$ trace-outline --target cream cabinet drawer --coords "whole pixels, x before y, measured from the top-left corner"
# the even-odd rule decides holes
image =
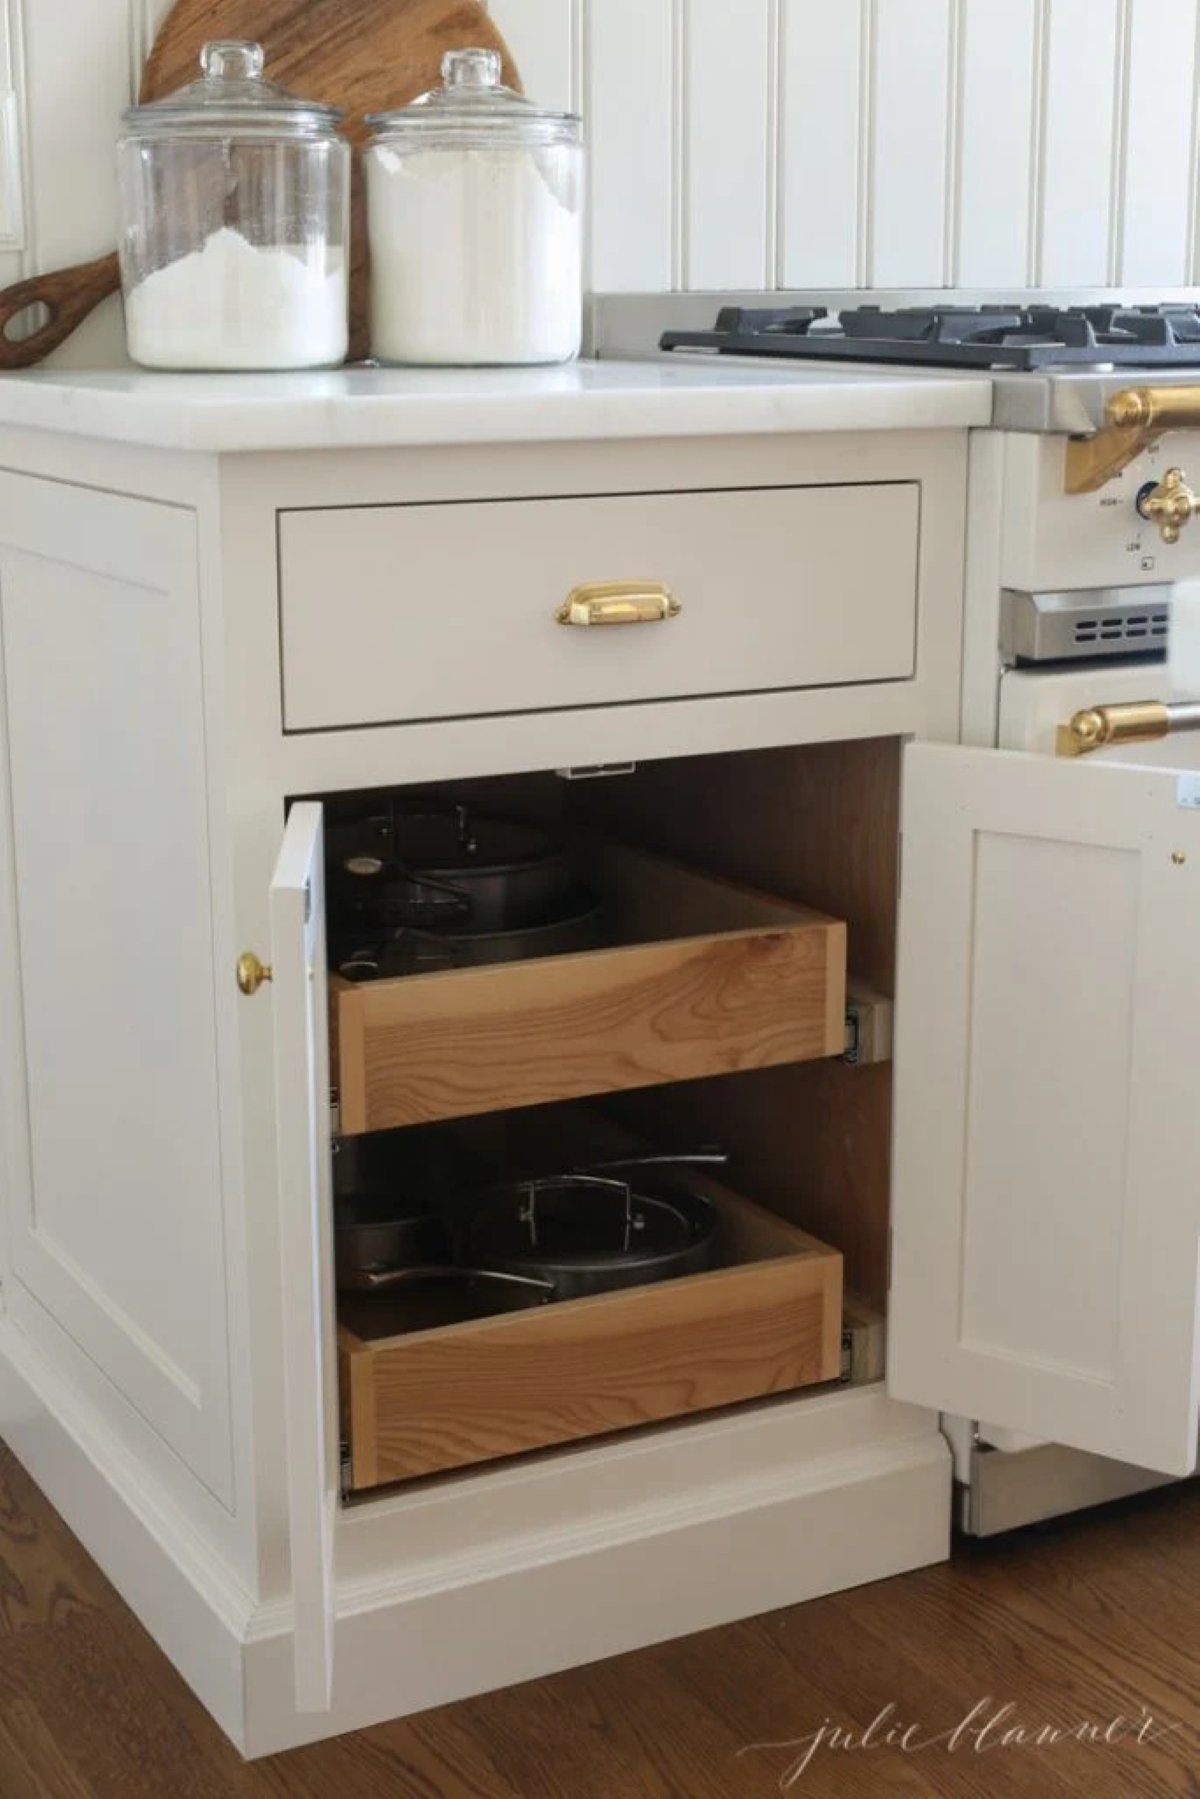
[[[919,498],[916,482],[847,486],[750,489],[283,511],[279,519],[284,722],[289,731],[911,678],[915,671]],[[567,626],[557,618],[570,592],[591,583],[660,584],[680,603],[676,614],[654,622]]]

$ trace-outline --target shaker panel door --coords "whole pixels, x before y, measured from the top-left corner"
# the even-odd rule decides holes
[[[320,805],[300,802],[290,813],[270,895],[273,977],[270,993],[274,1011],[287,1474],[297,1708],[306,1712],[327,1711],[331,1701],[335,1613],[334,1542],[339,1487],[332,1275],[329,1077],[323,877],[323,814]]]
[[[186,509],[0,473],[0,1192],[6,1216],[9,1263],[6,1301],[16,1322],[70,1360],[85,1359],[224,1506],[234,1504],[220,1075],[223,1035],[235,997],[216,980],[218,921],[213,901],[196,520]]]
[[[896,1396],[1170,1474],[1188,1474],[1197,1462],[1197,1251],[1200,1239],[1200,826],[1195,777],[1176,770],[919,744],[907,750],[904,795],[889,1386]]]

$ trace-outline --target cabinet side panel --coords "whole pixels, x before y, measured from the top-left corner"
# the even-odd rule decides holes
[[[21,1288],[43,1306],[218,1497],[231,1499],[226,1301],[224,1284],[213,950],[194,520],[185,512],[30,482],[12,482],[9,543],[0,554],[0,603],[23,1042],[24,1140],[10,1222],[13,1269]]]

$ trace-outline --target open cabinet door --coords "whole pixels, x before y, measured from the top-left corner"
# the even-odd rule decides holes
[[[1196,777],[1173,770],[916,744],[905,755],[889,1387],[899,1397],[1173,1475],[1188,1474],[1196,1464],[1198,1252],[1200,1241],[1200,825]]]
[[[287,1472],[297,1709],[310,1712],[328,1710],[331,1701],[334,1627],[334,1530],[338,1501],[338,1452],[332,1278],[329,1093],[323,865],[323,813],[319,804],[297,803],[290,812],[270,894],[273,978]]]

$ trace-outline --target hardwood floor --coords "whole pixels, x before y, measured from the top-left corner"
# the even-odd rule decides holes
[[[1100,1513],[990,1544],[963,1546],[952,1565],[859,1590],[258,1763],[243,1764],[21,1469],[0,1449],[0,1799],[617,1799],[766,1799],[779,1791],[831,1799],[1062,1799],[1200,1795],[1200,1484],[1158,1493]],[[1002,1731],[1090,1726],[1118,1741],[1001,1744]],[[849,1746],[826,1735],[804,1756],[822,1725],[856,1733]],[[1013,1708],[994,1731],[979,1735],[1005,1704]],[[888,1705],[894,1707],[864,1744],[863,1733]]]

